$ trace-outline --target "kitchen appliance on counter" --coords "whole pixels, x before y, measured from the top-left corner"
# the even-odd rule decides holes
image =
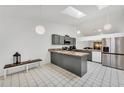
[[[69,45],[70,45],[71,41],[70,36],[66,35],[65,34],[64,40],[64,44]]]
[[[113,67],[119,69],[123,69],[124,71],[124,37],[118,37],[114,38],[107,38],[103,39],[103,54],[101,55],[103,55],[102,59],[102,63],[103,65]]]
[[[109,47],[105,46],[107,47],[103,47],[103,52],[109,52]]]
[[[76,49],[76,46],[70,46],[71,51],[72,50]]]
[[[72,50],[76,49],[76,46],[70,46],[68,47],[62,47],[62,50],[72,51]]]
[[[92,49],[94,48],[88,47],[84,47],[84,49]]]
[[[67,50],[68,47],[62,47],[62,50]]]

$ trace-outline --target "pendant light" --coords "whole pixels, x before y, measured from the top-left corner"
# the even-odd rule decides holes
[[[108,31],[111,30],[112,26],[110,23],[104,25],[104,30]]]
[[[79,34],[80,36],[81,32],[79,28],[79,23],[80,23],[78,19],[76,26],[76,32],[78,36]]]
[[[81,31],[79,30],[78,23],[76,26],[76,30],[78,35],[81,34]]]
[[[37,25],[35,28],[35,32],[40,35],[43,35],[45,32],[45,27],[42,25]],[[42,15],[42,4],[41,6],[41,17]]]
[[[104,26],[104,30],[108,31],[112,29],[112,25],[110,24],[110,20],[109,11],[109,7],[108,7],[107,20],[107,22]]]
[[[80,30],[77,30],[77,34],[80,34],[81,33]]]
[[[45,33],[45,29],[44,26],[40,25],[37,25],[35,28],[35,32],[40,35],[43,35]]]

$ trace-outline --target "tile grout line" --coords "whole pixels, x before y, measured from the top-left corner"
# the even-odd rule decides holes
[[[20,88],[20,82],[19,73],[18,71],[18,76],[19,86]]]
[[[30,87],[29,82],[26,75],[25,76],[25,72],[23,72],[25,78],[27,83],[28,87]]]
[[[10,85],[12,88],[12,73],[11,75]]]
[[[33,70],[33,74],[34,72],[38,77],[39,78],[41,83],[43,82],[46,86],[46,84],[45,83],[40,76],[36,71],[36,70],[37,69]]]
[[[56,86],[51,80],[49,80],[52,84]],[[41,69],[38,70],[41,72]],[[45,74],[44,71],[43,73]],[[46,77],[46,76],[45,75],[45,77]]]
[[[93,75],[93,71],[95,71],[99,68],[98,67],[97,65],[92,72],[91,72],[89,76],[82,86],[84,86],[89,79],[89,77]]]
[[[107,72],[107,67],[105,67],[104,75],[103,76],[102,81],[100,87],[102,87],[104,78],[105,76],[106,70]]]
[[[116,72],[118,83],[118,88],[120,85],[119,80],[119,76],[118,71],[117,69]]]
[[[42,78],[41,77],[35,69],[34,71],[38,76],[41,80]],[[46,82],[43,80],[42,80],[46,86],[47,86]]]
[[[97,78],[101,70],[100,69],[95,78]],[[93,81],[94,82],[90,85],[92,86],[94,86],[92,85],[96,82]],[[101,69],[103,67],[98,68]],[[94,80],[96,81],[96,79]]]
[[[112,68],[110,68],[110,78],[109,83],[109,87],[111,87],[111,82],[112,72]]]
[[[30,70],[29,72],[33,80],[36,84],[37,88],[39,86],[37,82],[31,72]]]

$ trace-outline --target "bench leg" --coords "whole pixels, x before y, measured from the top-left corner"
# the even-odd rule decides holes
[[[26,72],[28,72],[28,65],[26,65]]]
[[[6,70],[6,69],[4,69],[4,79],[6,79],[6,73],[7,75]]]

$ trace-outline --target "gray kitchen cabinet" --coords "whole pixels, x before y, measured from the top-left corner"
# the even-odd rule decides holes
[[[59,66],[63,68],[64,66],[62,62],[61,62],[63,59],[60,55],[61,54],[59,54],[52,52],[51,53],[51,62],[54,64]],[[62,60],[60,61],[58,60]]]
[[[76,38],[71,38],[71,42],[70,45],[76,45]]]
[[[53,34],[52,37],[52,44],[57,45],[61,44],[60,43],[60,36],[55,34]]]
[[[52,44],[55,45],[76,45],[76,38],[72,38],[68,36],[62,36],[54,34],[52,34],[52,39],[51,37],[52,41]]]
[[[60,45],[64,45],[64,36],[60,36],[60,42],[59,40],[60,44]]]

